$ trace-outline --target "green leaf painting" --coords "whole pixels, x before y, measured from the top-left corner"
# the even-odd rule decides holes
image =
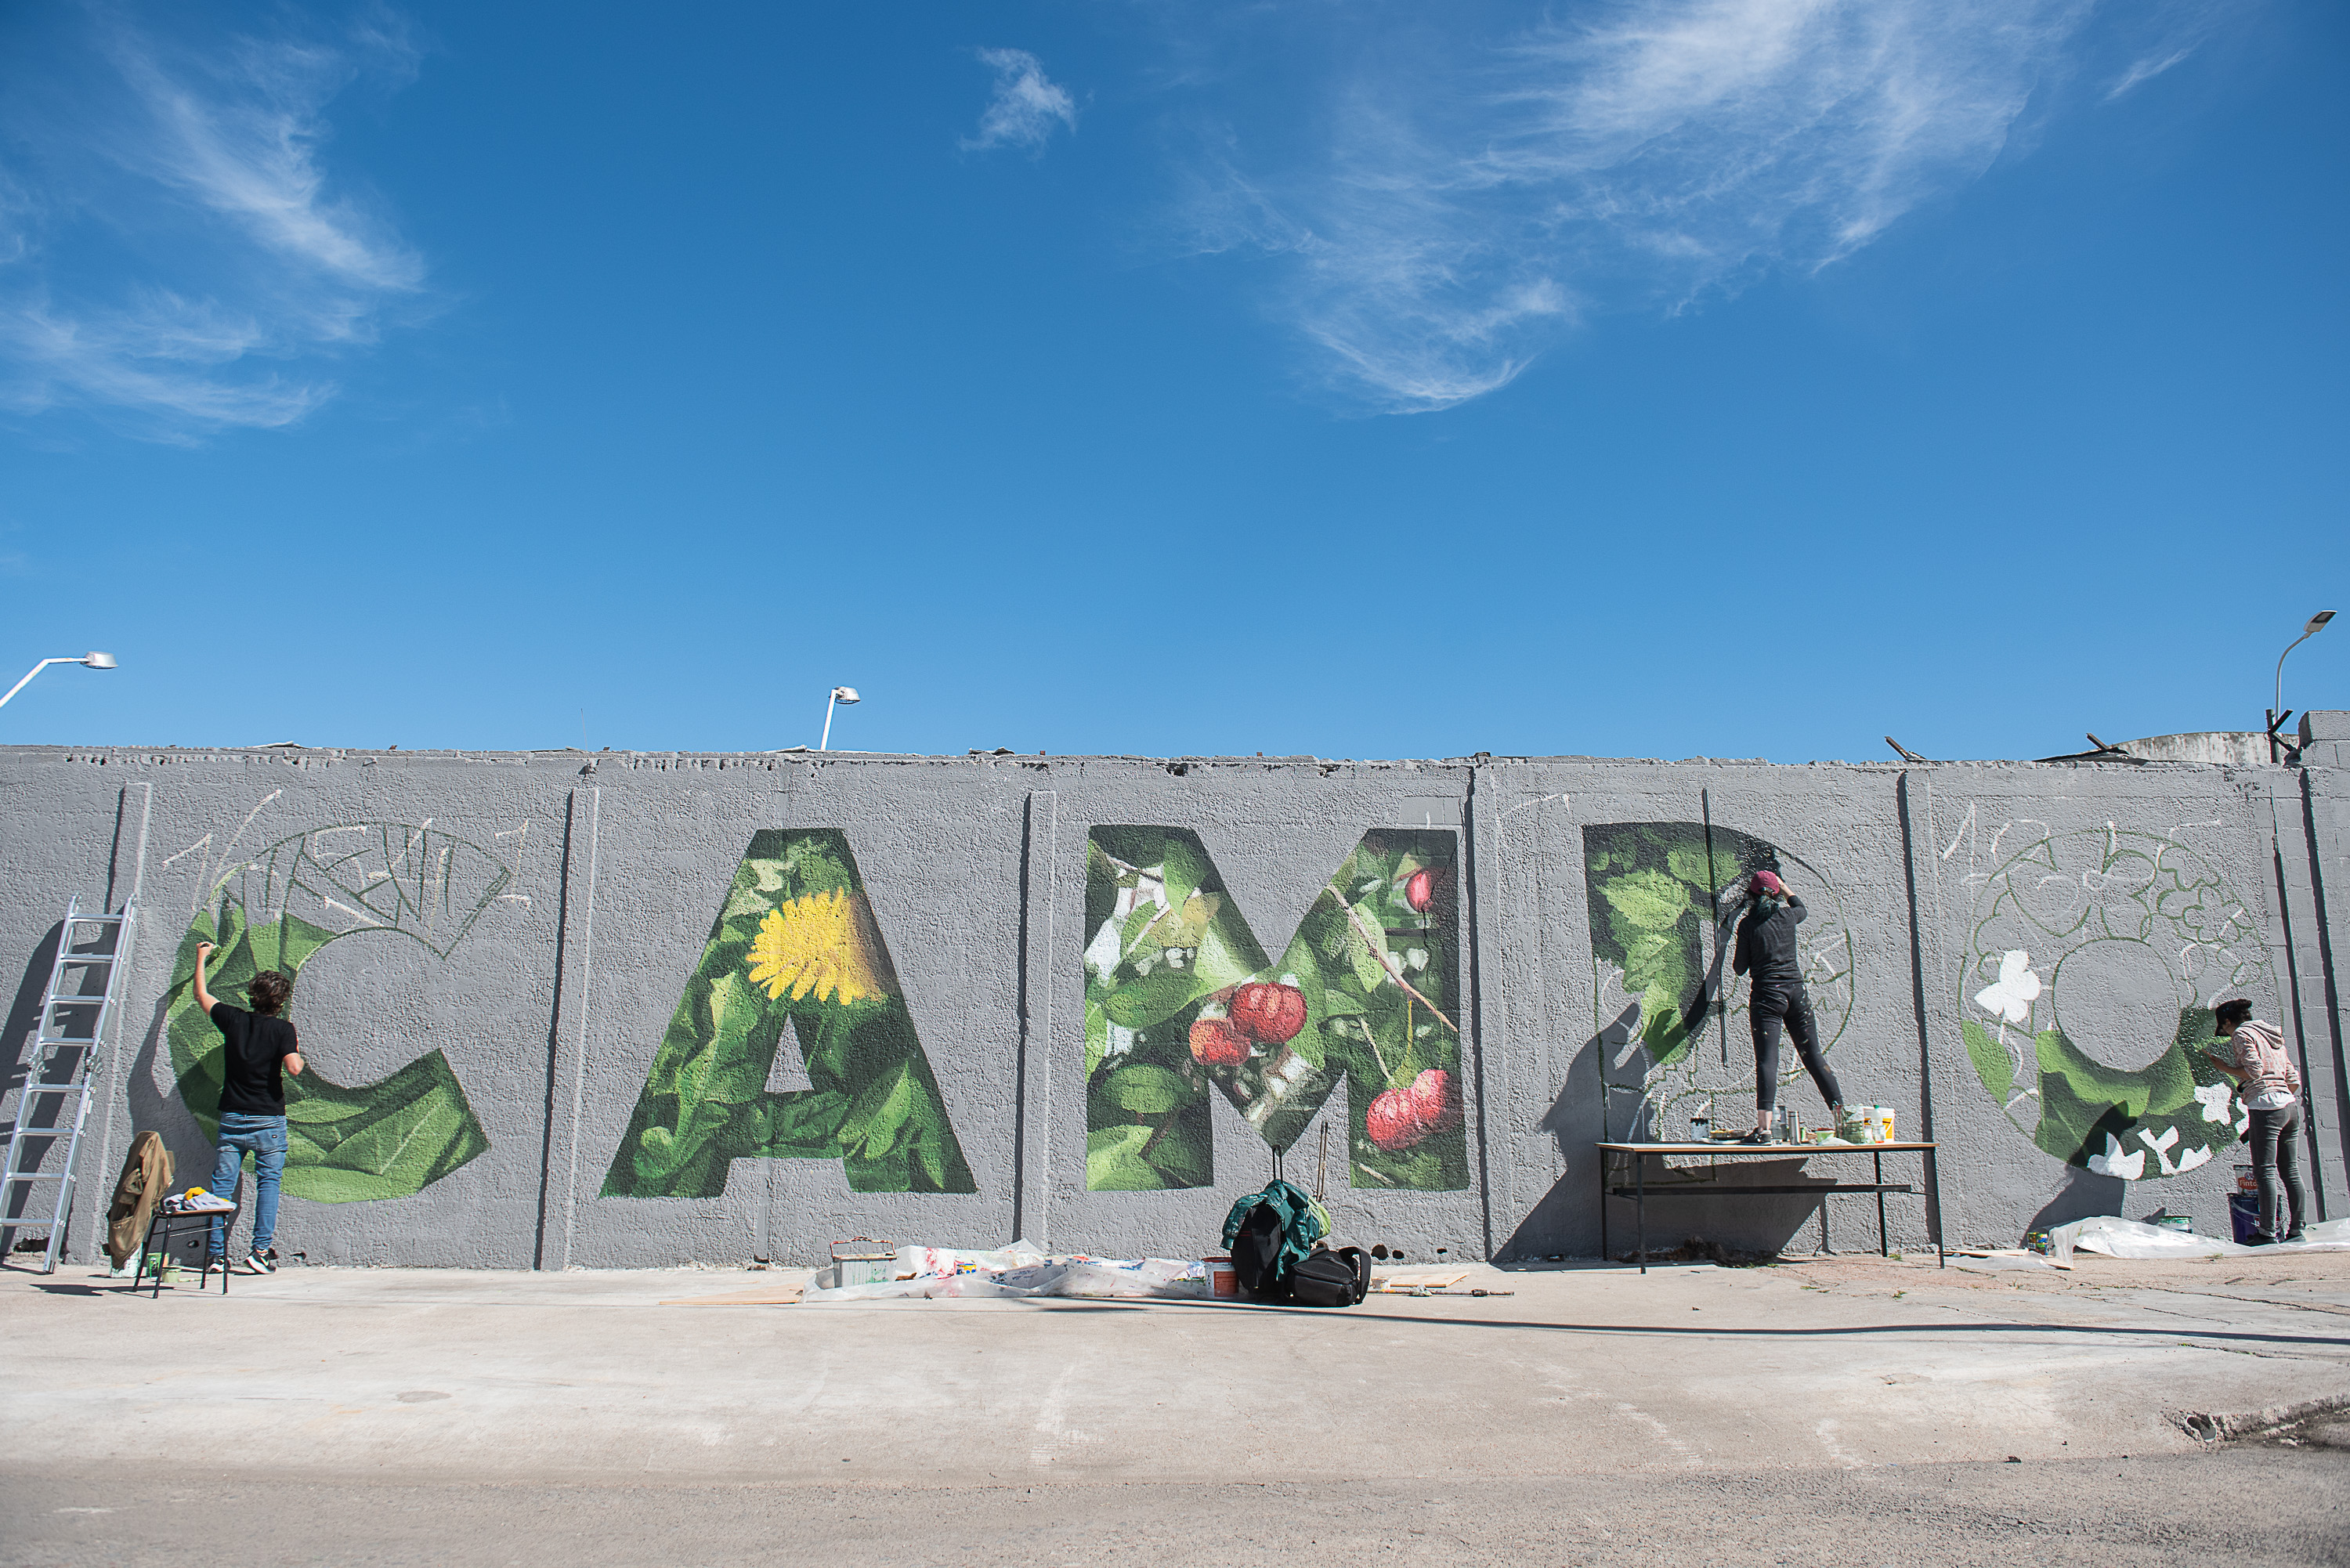
[[[165,1033],[180,1096],[209,1137],[216,1135],[223,1074],[223,1036],[194,1002],[192,980],[197,943],[215,942],[207,981],[216,998],[242,1007],[254,975],[271,968],[294,979],[328,943],[355,936],[396,932],[444,957],[508,884],[512,875],[495,855],[470,842],[407,824],[363,823],[324,827],[284,840],[231,871],[214,888],[219,907],[197,911],[181,940],[166,1000]],[[306,1040],[309,1070],[286,1081],[289,1147],[282,1189],[286,1194],[330,1203],[411,1196],[486,1151],[489,1141],[444,1054],[431,1050],[375,1084],[343,1086],[319,1070],[338,1054],[338,1042]],[[300,1028],[300,988],[288,1012]],[[254,925],[250,909],[276,914]]]
[[[835,829],[764,830],[753,837],[648,1072],[647,1082],[602,1186],[603,1197],[718,1197],[732,1161],[747,1158],[840,1159],[854,1191],[972,1193],[976,1188],[914,1026],[843,833]],[[765,1088],[786,1038],[796,1040],[812,1088],[775,1093]],[[1147,1085],[1128,1090],[1148,1099]]]
[[[2164,836],[2110,826],[2033,838],[1981,877],[1960,995],[1960,1033],[1977,1077],[2010,1121],[2049,1155],[2076,1168],[2132,1181],[2175,1177],[2210,1162],[2235,1143],[2250,1117],[2231,1081],[2214,1065],[2211,1002],[2228,995],[2268,991],[2268,961],[2257,922],[2217,871],[2194,850]],[[2114,1009],[2115,991],[2126,988],[2135,1002],[2167,980],[2178,1020],[2170,1040],[2134,1038],[2113,1021],[2146,1018],[2144,1006]]]
[[[1779,864],[1773,846],[1742,833],[1698,822],[1590,825],[1583,829],[1594,959],[1621,975],[1616,985],[1602,976],[1600,1010],[1607,1013],[1636,1000],[1641,1006],[1634,1033],[1659,1066],[1676,1062],[1690,1046],[1685,1021],[1699,1002],[1710,957],[1705,943],[1718,891],[1759,867]]]
[[[1320,891],[1278,961],[1269,961],[1195,834],[1165,826],[1098,826],[1089,836],[1085,953],[1089,1191],[1168,1190],[1213,1184],[1209,1092],[1222,1092],[1274,1149],[1289,1149],[1342,1080],[1347,1085],[1349,1182],[1359,1188],[1455,1190],[1468,1186],[1466,1137],[1459,1107],[1461,1060],[1456,979],[1455,835],[1435,830],[1369,832]]]

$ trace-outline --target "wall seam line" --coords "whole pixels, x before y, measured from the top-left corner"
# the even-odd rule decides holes
[[[579,1173],[579,1146],[584,1110],[584,1084],[591,1005],[594,925],[599,862],[600,785],[588,790],[588,882],[583,919],[578,1019],[574,1053],[574,1079],[568,1145],[568,1189],[567,1196],[562,1267],[567,1270],[571,1266],[575,1239]]]

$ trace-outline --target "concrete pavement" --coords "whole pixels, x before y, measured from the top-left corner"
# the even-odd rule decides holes
[[[1824,1467],[2185,1452],[2198,1445],[2168,1412],[2243,1412],[2350,1394],[2350,1254],[2152,1265],[2087,1258],[2070,1274],[2002,1259],[1949,1271],[1871,1258],[1772,1268],[1477,1270],[1469,1282],[1516,1293],[1479,1299],[1380,1297],[1345,1312],[1191,1303],[975,1301],[749,1307],[659,1306],[793,1276],[718,1270],[546,1273],[319,1269],[236,1280],[226,1298],[182,1287],[153,1302],[85,1273],[0,1276],[0,1328],[12,1350],[0,1420],[43,1452],[98,1462],[176,1453],[262,1473],[450,1479],[838,1480],[869,1473],[935,1485],[1056,1479],[1213,1481],[1279,1471],[1323,1478]]]

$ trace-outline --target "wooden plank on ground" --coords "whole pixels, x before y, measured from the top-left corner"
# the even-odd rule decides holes
[[[715,1306],[796,1304],[801,1301],[804,1286],[779,1283],[739,1292],[711,1296],[666,1300],[659,1304],[665,1306]]]

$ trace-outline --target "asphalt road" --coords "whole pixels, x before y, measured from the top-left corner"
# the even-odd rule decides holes
[[[1070,1565],[1205,1563],[1285,1568],[1311,1563],[1560,1565],[1925,1564],[2016,1568],[2020,1564],[2195,1568],[2350,1563],[2350,1452],[2228,1446],[2205,1453],[2158,1458],[1708,1474],[1202,1484],[1134,1482],[931,1489],[873,1485],[593,1486],[586,1484],[322,1482],[250,1477],[88,1475],[0,1478],[8,1531],[0,1560],[15,1568],[161,1568],[199,1563],[577,1568],[650,1564],[735,1568],[743,1563]]]

